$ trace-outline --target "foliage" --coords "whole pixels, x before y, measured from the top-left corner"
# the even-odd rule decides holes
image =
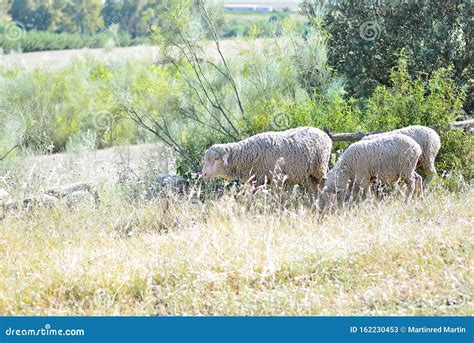
[[[474,136],[470,133],[459,130],[440,130],[440,134],[442,145],[436,161],[436,167],[443,178],[444,184],[449,190],[458,190],[470,185],[474,179]]]
[[[46,2],[37,0],[13,0],[9,13],[10,13],[12,20],[20,23],[28,30],[47,30],[57,32],[94,33],[102,26],[102,19],[100,16],[100,10],[103,3],[99,0],[64,1],[54,0]]]
[[[106,0],[102,9],[101,14],[105,22],[118,22],[120,26],[121,31],[130,33],[133,37],[142,36],[148,33],[149,27],[153,22],[158,12],[162,10],[163,5],[159,2],[148,2],[143,5],[139,1],[133,0],[118,1],[110,0]]]
[[[56,31],[60,32],[64,31],[81,33],[95,33],[99,28],[103,26],[103,22],[100,16],[100,12],[102,4],[102,0],[79,0],[81,1],[70,2],[65,5],[62,10],[64,21],[58,24]]]
[[[314,25],[323,27],[330,36],[329,63],[342,75],[346,76],[348,93],[359,98],[367,98],[377,86],[388,86],[390,82],[390,69],[396,65],[400,50],[404,48],[408,54],[407,65],[409,73],[413,75],[422,74],[429,79],[437,69],[453,67],[453,79],[459,87],[466,85],[470,87],[464,109],[472,112],[473,104],[472,64],[473,50],[469,41],[473,34],[472,18],[474,17],[472,2],[468,0],[458,0],[446,2],[432,1],[376,1],[372,0],[358,1],[343,1],[307,0],[304,5],[306,15],[311,19]]]
[[[26,0],[14,0],[11,5],[9,12],[11,16],[13,21],[19,22],[28,30],[32,29],[45,30],[49,27],[52,21],[52,16],[45,5],[40,2],[42,1]]]
[[[53,33],[45,31],[37,31],[33,30],[24,32],[16,39],[11,39],[6,31],[14,24],[0,21],[0,46],[4,53],[20,51],[25,52],[69,49],[90,48],[98,48],[107,46],[111,40],[115,46],[126,46],[142,44],[145,41],[141,38],[136,38],[132,39],[127,33],[119,32],[115,33],[110,29],[94,35],[63,32],[61,33]]]
[[[295,20],[299,32],[304,33],[305,25],[302,20],[297,20],[300,18],[285,12],[278,12],[276,13],[263,14],[229,13],[224,16],[224,22],[220,31],[223,38],[248,36],[267,37],[271,37],[281,35],[284,22],[288,20]]]
[[[36,148],[41,149],[48,145],[52,151],[59,151],[65,148],[67,144],[82,140],[85,134],[96,137],[95,147],[103,147],[119,143],[136,143],[146,138],[146,134],[135,129],[132,123],[120,120],[114,113],[114,107],[113,88],[116,66],[95,62],[80,62],[60,70],[46,71],[28,71],[6,72],[1,75],[0,91],[5,96],[5,100],[0,105],[0,111],[5,114],[5,120],[11,121],[28,129],[29,135],[37,137]],[[127,74],[137,72],[145,65],[132,65],[125,64],[119,71]],[[4,130],[9,131],[7,125]]]
[[[461,107],[465,99],[465,89],[458,88],[452,78],[453,72],[451,68],[442,68],[434,71],[431,78],[427,80],[421,77],[413,77],[409,74],[407,64],[407,57],[402,54],[398,62],[398,66],[392,70],[390,77],[391,82],[390,87],[378,86],[365,104],[367,127],[372,130],[390,130],[411,125],[419,125],[444,127],[449,123],[459,119],[456,115]]]

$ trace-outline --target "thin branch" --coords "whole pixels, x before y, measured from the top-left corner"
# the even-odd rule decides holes
[[[17,148],[21,146],[23,143],[24,142],[20,142],[18,143],[14,146],[6,153],[2,156],[0,157],[0,161],[4,160],[7,156]]]
[[[208,127],[215,131],[222,133],[220,134],[228,135],[228,132],[224,131],[220,128],[199,119],[199,118],[194,111],[186,110],[185,108],[179,107],[177,110],[186,118],[193,120],[200,124]]]
[[[170,147],[181,156],[187,159],[195,168],[198,167],[190,157],[185,153],[181,147],[173,138],[166,123],[164,123],[164,126],[160,125],[158,122],[151,118],[151,116],[147,114],[141,115],[138,113],[134,107],[127,107],[127,112],[131,115],[127,116],[138,125],[153,133],[161,140]],[[158,131],[149,126],[143,119],[143,117],[147,117],[152,120],[159,130]]]
[[[226,120],[232,128],[238,135],[240,134],[227,114],[225,109],[219,100],[213,87],[207,78],[199,63],[199,60],[192,46],[188,40],[178,31],[180,37],[186,45],[189,51],[193,57],[191,60],[184,51],[184,48],[182,50],[191,66],[206,96],[210,101],[212,106],[219,110],[223,115]],[[214,100],[213,102],[207,90],[209,90],[213,96]],[[204,82],[207,86],[207,89],[204,84]]]
[[[202,0],[198,0],[198,5],[204,15],[203,17],[207,24],[209,28],[211,33],[218,52],[222,61],[224,65],[235,94],[241,112],[244,116],[244,110],[235,81],[229,68],[226,60],[222,52],[220,47],[220,43],[215,26],[209,15],[205,6]]]
[[[187,79],[184,75],[184,72],[182,72],[180,67],[175,61],[171,61],[172,64],[179,70],[180,70],[183,75],[183,79],[190,88],[194,91],[197,96],[199,101],[203,107],[209,114],[217,123],[225,133],[227,135],[231,137],[236,140],[238,138],[237,137],[227,130],[227,129],[221,122],[217,116],[213,114],[204,101],[198,89],[193,85],[191,81]],[[212,103],[212,100],[207,97],[206,95],[207,100]]]

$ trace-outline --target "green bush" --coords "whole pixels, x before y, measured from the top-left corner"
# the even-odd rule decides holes
[[[63,32],[61,33],[56,33],[45,31],[20,31],[23,29],[18,26],[17,31],[18,35],[12,38],[11,33],[5,31],[11,30],[11,25],[15,24],[0,21],[0,46],[5,53],[16,51],[29,52],[40,51],[72,49],[87,48],[99,48],[107,46],[108,42],[112,41],[115,46],[128,46],[142,44],[146,42],[146,37],[141,37],[133,39],[128,33],[121,32],[110,32],[113,30],[108,30],[94,34],[83,34]]]
[[[314,26],[323,27],[329,36],[329,63],[341,75],[346,76],[346,89],[349,95],[361,99],[368,99],[378,85],[391,86],[390,68],[396,66],[399,51],[404,48],[410,57],[406,62],[411,75],[415,76],[419,75],[426,79],[432,78],[435,71],[453,66],[452,77],[458,86],[468,86],[470,89],[463,108],[472,115],[474,99],[472,77],[473,73],[472,28],[473,7],[471,0],[461,0],[441,2],[437,1],[375,1],[371,0],[353,1],[319,1],[305,0],[302,5],[303,11]]]
[[[441,148],[436,161],[436,168],[439,174],[443,178],[443,182],[446,187],[451,190],[458,190],[471,183],[474,179],[474,135],[460,130],[442,130],[439,132],[441,140]]]
[[[60,151],[84,141],[90,146],[91,137],[95,137],[95,148],[101,148],[117,144],[137,143],[149,139],[149,134],[142,129],[137,128],[132,122],[120,118],[116,109],[115,85],[120,82],[125,83],[129,82],[138,85],[147,81],[150,85],[157,74],[149,71],[154,67],[146,62],[117,64],[107,64],[95,61],[77,62],[63,69],[25,71],[15,70],[0,70],[0,93],[4,96],[0,105],[0,114],[1,128],[10,131],[9,127],[18,127],[36,139],[27,143],[33,148],[43,150],[46,145],[53,151]],[[2,143],[6,148],[19,139],[8,138],[8,142]],[[4,138],[13,135],[1,132]]]
[[[391,87],[378,86],[368,100],[366,104],[366,118],[368,130],[390,130],[411,125],[423,125],[430,126],[434,125],[443,126],[457,119],[456,114],[460,110],[465,99],[465,90],[456,86],[452,79],[452,68],[442,68],[434,72],[432,77],[426,81],[419,77],[414,78],[408,72],[406,58],[402,52],[398,65],[391,73]]]

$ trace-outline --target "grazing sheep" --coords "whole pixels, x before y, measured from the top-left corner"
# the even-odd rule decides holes
[[[319,129],[307,127],[302,127],[279,132],[267,132],[255,135],[239,142],[224,144],[215,144],[205,152],[202,175],[205,180],[217,177],[223,177],[229,179],[239,179],[244,182],[250,181],[256,186],[264,185],[267,181],[282,179],[289,184],[297,184],[309,181],[310,186],[318,193],[324,182],[328,167],[331,152],[332,142],[328,135]]]
[[[361,140],[369,140],[390,134],[402,134],[410,137],[416,141],[420,146],[422,150],[422,154],[419,160],[418,165],[419,170],[424,174],[426,178],[424,183],[425,187],[437,173],[435,167],[434,162],[440,148],[441,144],[439,135],[432,129],[428,127],[417,125],[378,134],[368,135]]]
[[[323,212],[336,203],[341,205],[350,193],[355,197],[359,196],[364,199],[371,181],[376,179],[382,182],[389,182],[394,183],[401,179],[407,184],[406,201],[412,196],[415,189],[422,197],[422,178],[414,171],[422,152],[421,148],[418,143],[408,136],[400,134],[391,135],[385,135],[369,140],[363,140],[353,144],[342,154],[332,170],[328,172],[326,183],[320,201],[320,208]]]

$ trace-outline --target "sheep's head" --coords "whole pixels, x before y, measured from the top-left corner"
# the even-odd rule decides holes
[[[326,213],[329,209],[333,208],[336,203],[336,193],[332,191],[326,186],[323,190],[320,196],[319,201],[319,208],[322,213]]]
[[[322,213],[324,213],[334,208],[337,204],[341,202],[343,195],[345,192],[345,187],[339,187],[341,186],[338,181],[338,173],[335,167],[326,174],[326,177],[322,181],[322,192],[319,199],[319,208]]]
[[[217,177],[227,177],[226,168],[228,165],[230,153],[225,149],[223,145],[214,145],[205,152],[203,164],[202,174],[203,180],[208,180]]]

